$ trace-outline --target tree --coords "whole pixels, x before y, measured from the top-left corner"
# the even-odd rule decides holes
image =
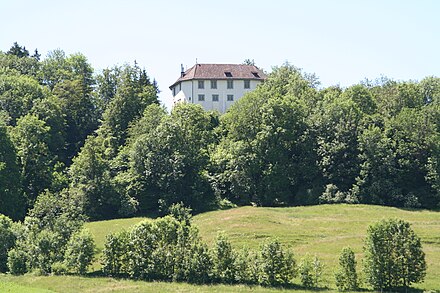
[[[109,87],[116,86],[116,93],[111,89],[106,89],[111,93],[103,93],[111,96],[103,99],[109,100],[103,115],[103,122],[98,132],[104,138],[109,149],[109,153],[114,157],[119,147],[125,144],[130,124],[140,118],[148,105],[154,104],[158,104],[157,90],[150,81],[145,71],[140,70],[136,65],[133,67],[127,65],[116,72],[121,73],[115,86],[110,83]]]
[[[27,57],[29,56],[29,52],[24,46],[22,47],[16,42],[15,41],[13,45],[7,52],[7,54],[12,55],[14,55],[20,58]]]
[[[341,291],[358,290],[358,279],[356,269],[356,262],[355,255],[353,251],[350,247],[346,247],[342,249],[339,259],[339,268],[335,275],[337,289]]]
[[[396,205],[396,198],[401,192],[397,183],[397,168],[395,151],[392,140],[386,136],[386,133],[377,126],[370,126],[361,132],[358,138],[359,159],[361,163],[359,175],[356,179],[356,184],[353,191],[362,203]]]
[[[324,185],[333,184],[338,187],[339,191],[345,192],[349,190],[355,182],[355,179],[359,172],[359,166],[357,137],[361,127],[362,113],[352,100],[344,97],[338,97],[333,100],[325,100],[319,108],[317,112],[313,114],[311,134],[316,140],[316,144],[317,162],[322,174],[324,181]]]
[[[44,98],[48,94],[38,83],[35,79],[22,75],[4,75],[0,74],[0,109],[6,111],[9,115],[11,119],[10,124],[14,126],[19,118],[29,113],[34,103],[38,100]]]
[[[174,203],[183,202],[186,206],[190,206],[195,210],[203,210],[213,203],[213,196],[205,170],[208,162],[208,147],[213,141],[213,125],[210,114],[204,111],[200,106],[191,104],[183,104],[175,107],[171,115],[162,118],[159,125],[148,134],[137,137],[133,143],[130,158],[130,166],[128,178],[132,177],[128,188],[132,190],[140,204],[140,208],[144,211],[149,210],[157,210],[160,206],[165,210]]]
[[[105,157],[102,144],[102,138],[90,136],[83,147],[77,157],[73,158],[73,163],[69,170],[70,180],[71,178],[70,192],[75,194],[81,198],[84,205],[84,210],[87,216],[93,219],[108,219],[116,216],[121,207],[121,197],[116,191],[113,185],[110,170],[109,162]]]
[[[401,287],[408,288],[413,283],[422,282],[426,274],[426,266],[425,255],[422,249],[420,239],[411,228],[409,223],[399,219],[390,219],[388,220],[383,220],[369,226],[365,243],[365,270],[367,274],[367,279],[374,289],[381,290],[386,290],[395,289]]]
[[[226,198],[236,203],[243,204],[254,203],[267,206],[286,205],[294,202],[297,191],[305,185],[306,178],[310,175],[310,166],[314,164],[308,160],[311,149],[306,131],[307,105],[305,101],[307,95],[313,96],[315,92],[310,83],[297,68],[285,66],[275,70],[264,84],[235,103],[225,115],[221,117],[221,123],[219,133],[223,134],[217,147],[211,157],[211,170],[214,189],[220,198]]]
[[[29,206],[32,206],[38,194],[51,185],[53,165],[53,158],[48,149],[50,127],[48,127],[44,121],[38,119],[35,115],[28,114],[17,120],[17,126],[12,129],[11,133],[11,137],[16,149],[20,161],[21,175],[23,179],[23,185],[27,198]]]
[[[25,213],[26,200],[23,193],[20,169],[17,163],[17,154],[9,134],[5,125],[0,120],[0,213],[10,217],[16,220],[21,219]]]

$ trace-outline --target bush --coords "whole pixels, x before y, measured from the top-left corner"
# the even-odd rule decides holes
[[[8,253],[8,268],[10,273],[14,275],[20,275],[24,274],[28,272],[27,264],[28,258],[27,254],[23,251],[15,248],[11,249]]]
[[[356,261],[354,253],[350,247],[345,247],[341,252],[339,259],[339,270],[335,273],[336,285],[339,291],[343,291],[354,290],[358,289],[358,279],[356,269]]]
[[[235,282],[235,277],[237,269],[235,265],[236,254],[232,248],[231,244],[223,233],[220,233],[217,237],[213,251],[213,255],[214,269],[216,279],[220,282],[225,283],[231,283]]]
[[[127,267],[128,263],[129,241],[129,233],[125,231],[121,232],[107,235],[106,240],[103,251],[102,263],[103,267],[103,273],[108,276],[116,277],[121,275],[124,276],[128,275],[128,269]]]
[[[81,275],[85,274],[89,265],[91,264],[94,258],[95,249],[95,245],[93,237],[88,230],[84,229],[80,231],[73,234],[67,244],[67,248],[64,255],[64,259],[67,269]]]
[[[189,257],[188,277],[187,281],[191,283],[204,284],[212,281],[213,269],[213,263],[207,245],[197,240],[192,246],[189,254],[190,258]]]
[[[247,248],[243,248],[243,249],[237,252],[236,251],[236,255],[234,264],[235,270],[235,282],[243,284],[258,284],[259,272],[258,257],[254,253],[250,253]]]
[[[11,219],[6,216],[0,214],[0,272],[6,272],[8,267],[7,264],[8,251],[15,245],[16,238],[13,232],[13,223]]]
[[[65,275],[68,271],[68,269],[64,262],[56,262],[52,264],[51,269],[53,274],[56,275]]]
[[[260,283],[264,285],[268,285],[272,286],[289,284],[296,274],[296,264],[293,255],[290,251],[284,251],[279,241],[277,240],[263,244],[261,248],[260,279]]]
[[[411,228],[409,223],[399,219],[391,219],[387,220],[383,220],[372,225],[368,228],[367,235],[365,242],[365,270],[367,274],[367,280],[375,290],[387,290],[401,287],[408,288],[411,284],[423,281],[426,274],[426,266],[425,255],[422,249],[420,239]]]
[[[302,260],[299,265],[299,274],[301,283],[304,287],[309,288],[315,288],[319,287],[319,282],[320,284],[323,267],[319,259],[315,256],[312,260],[310,256],[306,255]]]

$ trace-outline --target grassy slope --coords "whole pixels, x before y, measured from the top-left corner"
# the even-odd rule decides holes
[[[345,246],[349,245],[356,251],[358,258],[362,256],[362,247],[368,225],[382,218],[396,217],[404,219],[412,223],[416,232],[422,239],[424,250],[427,254],[428,270],[425,283],[416,286],[428,290],[440,289],[440,213],[431,211],[410,211],[388,207],[357,205],[322,205],[318,206],[285,208],[265,208],[245,207],[223,211],[216,211],[197,215],[194,219],[194,224],[199,227],[201,236],[208,242],[212,242],[218,231],[225,231],[236,248],[247,246],[251,248],[256,248],[269,237],[276,237],[285,244],[293,248],[298,260],[305,254],[317,255],[325,264],[325,281],[327,286],[334,287],[334,281],[332,275],[337,264],[339,252]],[[118,290],[128,292],[164,291],[193,292],[230,292],[267,291],[259,287],[250,288],[243,286],[234,287],[228,286],[193,286],[185,284],[153,283],[126,281],[119,281],[103,278],[51,277],[33,277],[29,276],[19,277],[0,276],[0,281],[7,281],[27,286],[50,289],[69,293],[77,284],[83,284],[82,291],[93,291],[100,287],[99,292],[119,292]],[[98,248],[102,249],[106,234],[115,231],[120,231],[142,220],[142,218],[135,218],[88,223],[87,226],[95,236]]]

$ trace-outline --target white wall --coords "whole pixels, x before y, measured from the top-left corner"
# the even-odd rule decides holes
[[[204,80],[204,89],[198,89],[198,80],[182,81],[181,84],[181,88],[190,103],[200,104],[206,110],[216,110],[221,113],[225,113],[233,103],[242,97],[246,93],[255,89],[261,81],[259,80],[250,80],[250,89],[244,89],[244,80],[233,80],[233,89],[227,89],[227,80],[217,80],[217,89],[211,89],[211,80]],[[212,102],[212,94],[219,94],[219,102]],[[198,101],[198,94],[205,94],[205,101]],[[227,101],[227,95],[232,95],[234,95],[234,101]],[[179,91],[179,83],[176,86],[176,95]]]

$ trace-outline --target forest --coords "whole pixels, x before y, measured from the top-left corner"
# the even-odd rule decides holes
[[[0,53],[0,213],[16,220],[23,220],[26,214],[36,213],[35,204],[58,202],[60,210],[66,205],[74,206],[78,214],[89,220],[96,220],[143,215],[165,215],[172,204],[181,203],[197,212],[225,208],[238,205],[275,206],[311,205],[325,203],[360,203],[412,208],[437,209],[440,202],[440,77],[427,77],[420,81],[396,81],[386,77],[363,81],[347,88],[339,86],[321,87],[317,77],[287,63],[273,68],[267,81],[235,103],[227,113],[206,112],[199,106],[192,104],[178,105],[169,113],[158,99],[159,87],[138,63],[114,66],[97,72],[82,53],[68,54],[59,49],[52,51],[44,58],[15,43],[9,50]]]

